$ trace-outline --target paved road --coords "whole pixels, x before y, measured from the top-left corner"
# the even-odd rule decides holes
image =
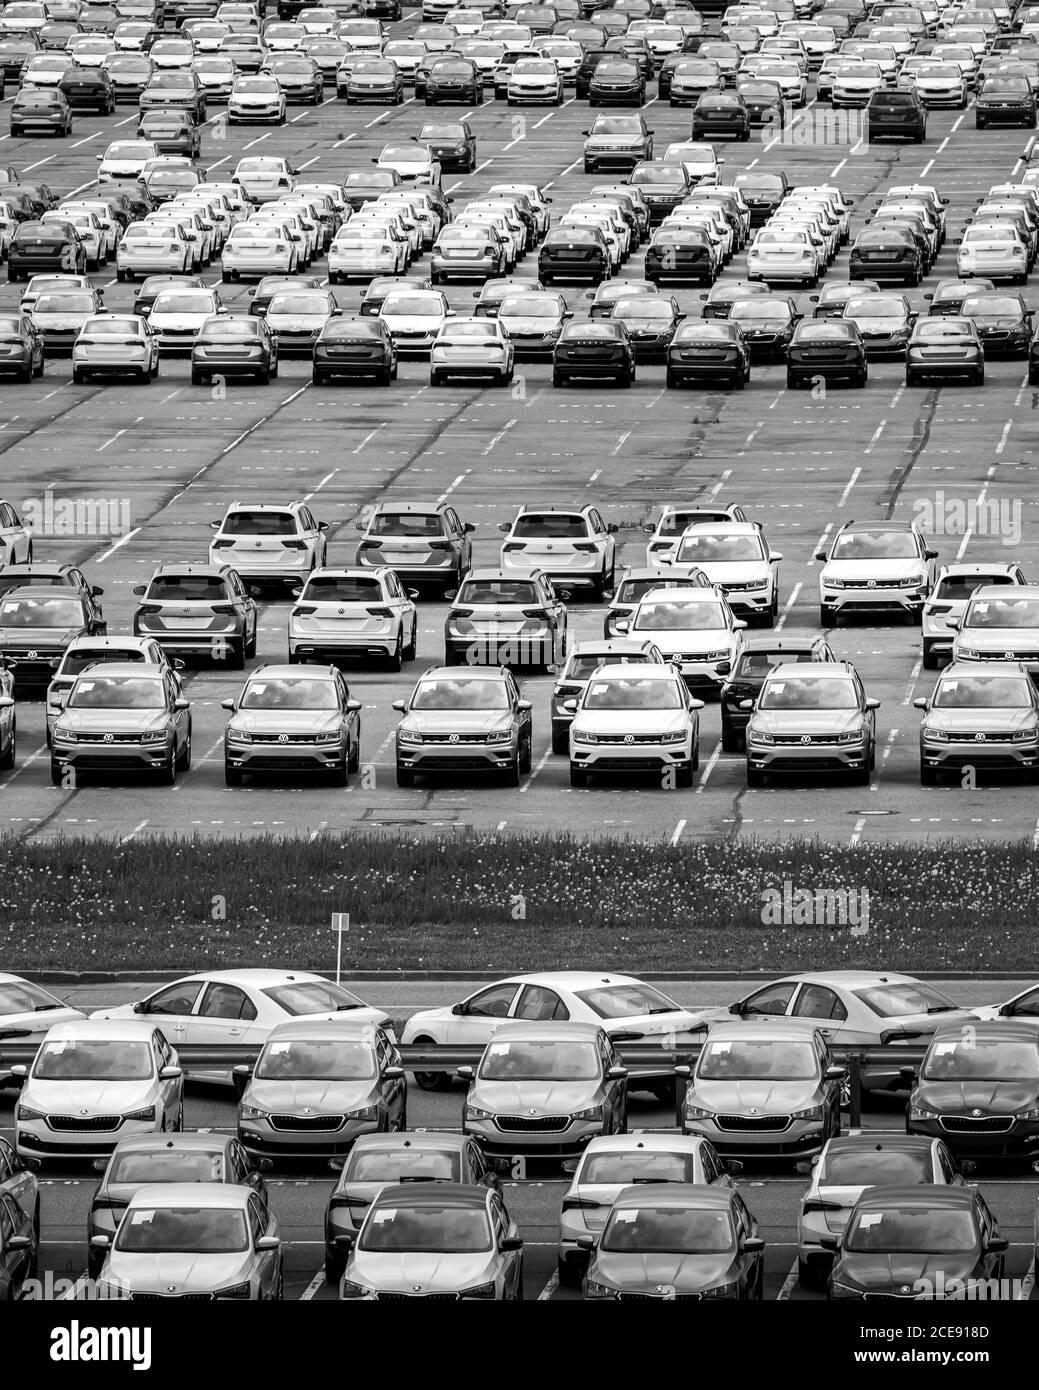
[[[635,390],[552,389],[547,365],[524,366],[512,391],[460,386],[430,389],[425,364],[406,363],[393,390],[351,385],[314,391],[305,364],[288,361],[271,387],[191,388],[184,362],[165,362],[155,385],[71,386],[67,364],[56,360],[39,383],[1,386],[0,461],[4,494],[16,502],[41,496],[111,498],[129,507],[125,534],[41,538],[37,557],[82,561],[103,586],[111,631],[127,629],[133,589],[160,560],[204,558],[212,520],[234,499],[307,497],[331,527],[330,561],[353,560],[353,520],[363,505],[385,497],[450,500],[477,525],[475,562],[496,560],[499,523],[519,504],[598,504],[620,526],[621,560],[642,559],[641,525],[666,501],[742,501],[785,557],[781,567],[783,631],[816,628],[817,549],[834,526],[847,518],[908,517],[937,493],[1022,507],[1024,540],[1012,553],[997,537],[938,535],[942,559],[1019,556],[1027,572],[1036,572],[1033,393],[1018,361],[991,362],[985,388],[906,389],[896,364],[876,364],[867,391],[788,392],[779,366],[760,367],[745,394],[664,391],[663,367],[644,367]],[[870,694],[880,698],[878,767],[868,790],[812,781],[747,792],[742,758],[720,754],[717,706],[704,711],[702,768],[693,791],[667,792],[645,782],[571,790],[565,760],[550,755],[547,710],[550,676],[524,682],[536,710],[533,776],[517,791],[459,778],[400,792],[393,783],[391,702],[407,690],[408,679],[361,669],[350,680],[362,701],[364,777],[347,790],[263,783],[228,791],[222,778],[220,701],[239,689],[241,677],[207,669],[190,677],[196,765],[171,794],[147,785],[87,785],[71,793],[50,787],[39,703],[19,709],[20,767],[1,779],[0,826],[28,836],[182,833],[229,835],[403,828],[416,834],[466,828],[513,831],[559,829],[672,838],[817,835],[843,843],[969,835],[995,839],[1036,834],[1039,809],[1032,786],[999,778],[974,790],[919,788],[913,696],[929,691],[913,627],[861,624],[832,634],[835,650],[858,665]],[[795,183],[834,177],[857,201],[856,227],[877,193],[894,183],[926,179],[951,198],[949,241],[931,279],[954,274],[955,232],[989,184],[1012,174],[1021,142],[1016,132],[974,131],[972,113],[933,112],[925,146],[725,145],[725,176],[745,167],[786,171]],[[386,141],[415,133],[426,109],[412,100],[394,111],[346,107],[333,100],[293,113],[284,129],[210,127],[203,156],[214,176],[229,174],[243,150],[288,155],[315,179],[366,165]],[[586,103],[519,114],[491,100],[470,115],[480,140],[478,172],[447,181],[458,203],[503,178],[547,181],[559,214],[592,182],[578,170]],[[83,187],[110,138],[132,134],[135,115],[124,107],[112,118],[79,117],[71,141],[2,138],[5,159],[63,191]],[[422,604],[417,671],[442,657],[443,604]],[[271,602],[263,608],[259,661],[284,658],[287,606]],[[689,114],[651,100],[646,110],[659,147],[689,132]],[[601,634],[601,608],[575,601],[570,619],[577,639]],[[108,280],[105,300],[115,310],[129,305],[132,289]],[[336,292],[343,307],[355,309],[361,292],[355,287]],[[698,311],[698,290],[677,291],[683,309]],[[453,306],[472,304],[470,288],[451,287]],[[17,287],[2,286],[0,309],[16,303]],[[228,286],[231,307],[245,303],[245,290]],[[845,278],[846,251],[829,275]],[[583,290],[567,292],[581,312]],[[725,274],[742,274],[742,256]],[[637,255],[624,274],[640,273]]]

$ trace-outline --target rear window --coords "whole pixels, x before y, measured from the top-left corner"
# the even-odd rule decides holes
[[[286,512],[242,510],[230,513],[224,520],[221,530],[224,535],[273,535],[296,534],[297,530],[295,517],[290,513]]]
[[[187,574],[185,575],[162,575],[154,577],[146,595],[150,600],[164,602],[191,601],[219,601],[227,599],[225,581],[217,576]]]

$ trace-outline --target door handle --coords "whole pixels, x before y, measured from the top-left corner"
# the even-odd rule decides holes
[[[240,1036],[243,1030],[239,1028],[237,1029],[229,1029],[229,1036],[234,1037]]]

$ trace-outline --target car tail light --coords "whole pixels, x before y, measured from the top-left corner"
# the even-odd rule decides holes
[[[429,550],[444,551],[451,551],[453,547],[451,542],[446,540],[435,540],[428,543]]]
[[[142,604],[137,611],[139,615],[152,615],[161,613],[163,609],[161,604]]]
[[[318,611],[316,605],[304,604],[299,604],[292,611],[292,616],[299,616],[312,615]]]
[[[513,552],[522,551],[526,548],[524,543],[511,542],[503,544],[502,552]]]
[[[562,1211],[575,1210],[592,1210],[601,1209],[604,1204],[590,1198],[574,1197],[576,1198],[566,1197],[562,1203]]]
[[[381,548],[383,542],[374,540],[367,539],[360,542],[358,548],[360,550],[365,550]]]
[[[597,549],[595,542],[575,542],[573,546],[573,551],[584,553],[595,553]]]
[[[230,539],[217,539],[212,542],[212,549],[222,549],[233,548],[235,541]]]
[[[391,609],[383,607],[366,608],[367,615],[378,618],[391,618],[393,614]]]
[[[299,540],[283,540],[281,543],[284,549],[296,551],[301,551],[307,549],[307,543]]]
[[[229,602],[218,602],[210,605],[210,611],[214,614],[220,614],[225,615],[230,614],[234,614],[236,610],[234,604]]]
[[[535,618],[545,620],[549,619],[551,615],[548,610],[541,608],[521,609],[522,616],[531,618]]]

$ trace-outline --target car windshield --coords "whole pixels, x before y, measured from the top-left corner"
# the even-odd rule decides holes
[[[358,577],[351,576],[319,575],[310,579],[302,596],[304,602],[309,601],[351,603],[364,603],[379,602],[382,598],[382,586],[378,579],[364,576]]]
[[[255,1080],[328,1081],[372,1079],[376,1074],[376,1060],[373,1044],[363,1041],[328,1039],[307,1039],[290,1041],[274,1040],[268,1042],[256,1065],[254,1076]]]
[[[687,185],[687,177],[681,165],[675,166],[668,165],[649,168],[636,168],[630,178],[630,182],[635,185],[658,185],[678,189],[684,189]]]
[[[493,321],[474,320],[474,321],[453,322],[446,327],[439,340],[439,344],[470,344],[474,340],[486,342],[496,342],[500,341],[498,330]]]
[[[994,599],[990,600],[974,599],[968,607],[964,620],[964,626],[974,629],[993,629],[1008,628],[1015,629],[1039,627],[1039,598],[1008,599]]]
[[[852,681],[843,677],[818,677],[807,674],[795,678],[771,679],[766,683],[760,698],[760,708],[772,710],[802,710],[806,709],[851,710],[858,708],[859,702],[856,688]]]
[[[289,512],[237,510],[226,515],[221,526],[221,533],[227,535],[274,536],[295,536],[296,532],[295,518]]]
[[[228,597],[225,580],[217,576],[187,574],[155,576],[147,593],[147,600],[163,602],[199,601],[226,601]]]
[[[461,1174],[460,1154],[415,1147],[368,1151],[355,1146],[344,1166],[343,1183],[362,1182],[398,1183],[423,1180],[459,1182]],[[403,1141],[413,1146],[415,1139]]]
[[[23,598],[13,597],[5,601],[0,612],[0,627],[17,629],[40,628],[65,629],[84,626],[83,608],[79,600],[68,598]]]
[[[966,677],[959,676],[942,678],[934,693],[933,704],[935,708],[1019,708],[1030,709],[1032,705],[1030,681],[1026,677],[994,676],[981,675]]]
[[[501,680],[459,676],[424,679],[417,684],[411,703],[411,709],[434,710],[491,710],[504,711],[510,708],[507,690]]]
[[[931,986],[915,982],[881,983],[852,991],[853,995],[880,1017],[887,1018],[934,1014],[958,1010],[959,1006]]]
[[[722,603],[714,601],[702,601],[688,602],[678,596],[673,599],[649,600],[639,605],[632,627],[640,631],[657,631],[674,630],[703,631],[723,629],[727,627],[726,615]]]
[[[680,1006],[651,986],[640,982],[622,984],[598,986],[588,990],[577,991],[576,995],[600,1018],[619,1018],[652,1015],[675,1012]]]
[[[583,705],[583,709],[592,711],[605,710],[682,710],[684,704],[676,681],[660,677],[649,677],[641,678],[633,675],[629,677],[598,680],[592,679],[586,689]]]
[[[309,1014],[351,1010],[365,1007],[362,1000],[339,985],[323,981],[297,981],[287,984],[265,988],[259,992],[271,1000],[286,1014],[293,1017]]]
[[[196,1183],[220,1183],[224,1181],[224,1151],[184,1150],[163,1147],[114,1154],[106,1174],[106,1184],[110,1186],[118,1184],[142,1186],[147,1184],[187,1182]]]
[[[875,1210],[858,1210],[852,1215],[844,1240],[844,1250],[858,1252],[937,1254],[975,1251],[979,1240],[970,1211],[939,1208],[929,1210],[916,1205]]]
[[[601,116],[596,118],[592,130],[593,134],[611,134],[642,135],[642,130],[641,122],[630,117],[618,116]]]
[[[79,677],[68,700],[69,709],[164,709],[166,704],[165,691],[161,680],[143,677],[110,677],[99,675]]]
[[[84,648],[78,650],[69,648],[61,668],[62,676],[76,675],[91,666],[103,663],[120,662],[144,663],[147,658],[141,650],[109,648],[99,649]]]
[[[590,1154],[587,1158],[577,1180],[579,1185],[627,1185],[661,1182],[694,1183],[697,1177],[696,1163],[693,1154],[648,1151],[640,1147],[638,1151]]]
[[[320,293],[304,294],[291,292],[273,295],[268,308],[268,314],[282,314],[328,315],[332,312],[326,295]]]
[[[879,1144],[875,1147],[851,1151],[831,1151],[821,1159],[817,1174],[819,1186],[840,1187],[923,1184],[934,1182],[932,1161],[930,1151],[905,1151],[897,1149],[885,1149]]]
[[[938,599],[965,601],[969,599],[977,588],[984,585],[1013,585],[1014,579],[1008,574],[980,574],[947,575],[939,581],[934,597]]]
[[[242,696],[239,708],[250,709],[334,710],[338,708],[336,687],[331,680],[317,677],[312,678],[301,676],[274,678],[260,676],[250,680]]]
[[[627,317],[643,319],[658,319],[670,323],[674,317],[674,312],[670,301],[658,297],[644,296],[645,297],[620,299],[615,303],[613,311],[614,317],[621,318]]]
[[[161,292],[156,298],[153,305],[153,314],[212,314],[214,310],[214,298],[209,292]]]
[[[565,681],[587,681],[596,671],[605,666],[621,664],[645,664],[654,659],[647,653],[601,653],[571,658],[566,669]]]
[[[897,297],[889,297],[877,294],[872,294],[867,296],[849,300],[845,307],[845,316],[849,318],[891,318],[904,319],[906,315],[906,306],[903,300]]]
[[[23,1013],[43,1012],[65,1007],[60,1001],[39,987],[26,981],[11,981],[0,984],[0,1017]]]
[[[384,302],[381,312],[385,316],[398,315],[416,317],[444,317],[444,308],[439,296],[432,298],[415,295],[391,295]]]
[[[479,1066],[478,1075],[481,1080],[512,1081],[534,1081],[545,1080],[564,1082],[597,1080],[601,1075],[598,1049],[595,1043],[570,1041],[560,1038],[542,1040],[491,1041]]]
[[[510,316],[530,318],[541,318],[554,321],[560,318],[562,312],[558,301],[552,297],[544,297],[534,294],[506,296],[501,302],[499,313],[503,319]]]
[[[236,1208],[219,1208],[204,1206],[195,1208],[134,1207],[123,1219],[115,1240],[115,1250],[131,1253],[167,1254],[203,1253],[207,1255],[245,1251],[249,1249],[249,1235],[245,1212]]]
[[[972,335],[969,326],[955,319],[927,318],[918,321],[914,334],[914,340],[944,340],[961,341],[971,339]]]
[[[260,327],[258,323],[247,321],[236,322],[220,319],[216,319],[205,322],[202,332],[206,341],[219,342],[251,341],[260,337]]]
[[[485,1210],[431,1202],[422,1206],[410,1205],[402,1207],[378,1206],[372,1210],[359,1239],[359,1248],[364,1251],[448,1254],[485,1252],[492,1249],[491,1231]]]
[[[701,1053],[696,1072],[698,1079],[726,1081],[761,1080],[784,1081],[817,1079],[819,1075],[818,1057],[812,1042],[772,1036],[766,1039],[708,1040]]]
[[[79,313],[94,313],[97,304],[92,293],[86,292],[65,291],[57,293],[39,295],[32,310],[35,315],[50,313],[60,314]]]
[[[733,1251],[735,1247],[732,1223],[727,1209],[699,1209],[677,1206],[645,1206],[637,1208],[625,1207],[613,1210],[600,1241],[600,1250],[606,1251],[672,1254],[719,1254]]]
[[[683,536],[676,559],[683,563],[742,563],[760,561],[765,558],[761,539],[757,533],[741,534],[694,533]]]
[[[1003,296],[994,296],[976,297],[968,296],[963,299],[961,306],[962,315],[969,318],[976,317],[1001,316],[1011,317],[1015,320],[1019,319],[1023,312],[1021,302],[1015,298]]]
[[[915,534],[907,530],[857,530],[843,532],[837,539],[831,556],[832,560],[870,560],[885,559],[916,560],[922,558]]]
[[[150,1079],[155,1073],[150,1043],[142,1040],[91,1040],[71,1038],[44,1041],[32,1069],[33,1079],[40,1080],[84,1081],[133,1081]]]
[[[977,1081],[1039,1081],[1039,1040],[1009,1040],[980,1037],[965,1029],[965,1035],[935,1040],[920,1071],[920,1080]]]

